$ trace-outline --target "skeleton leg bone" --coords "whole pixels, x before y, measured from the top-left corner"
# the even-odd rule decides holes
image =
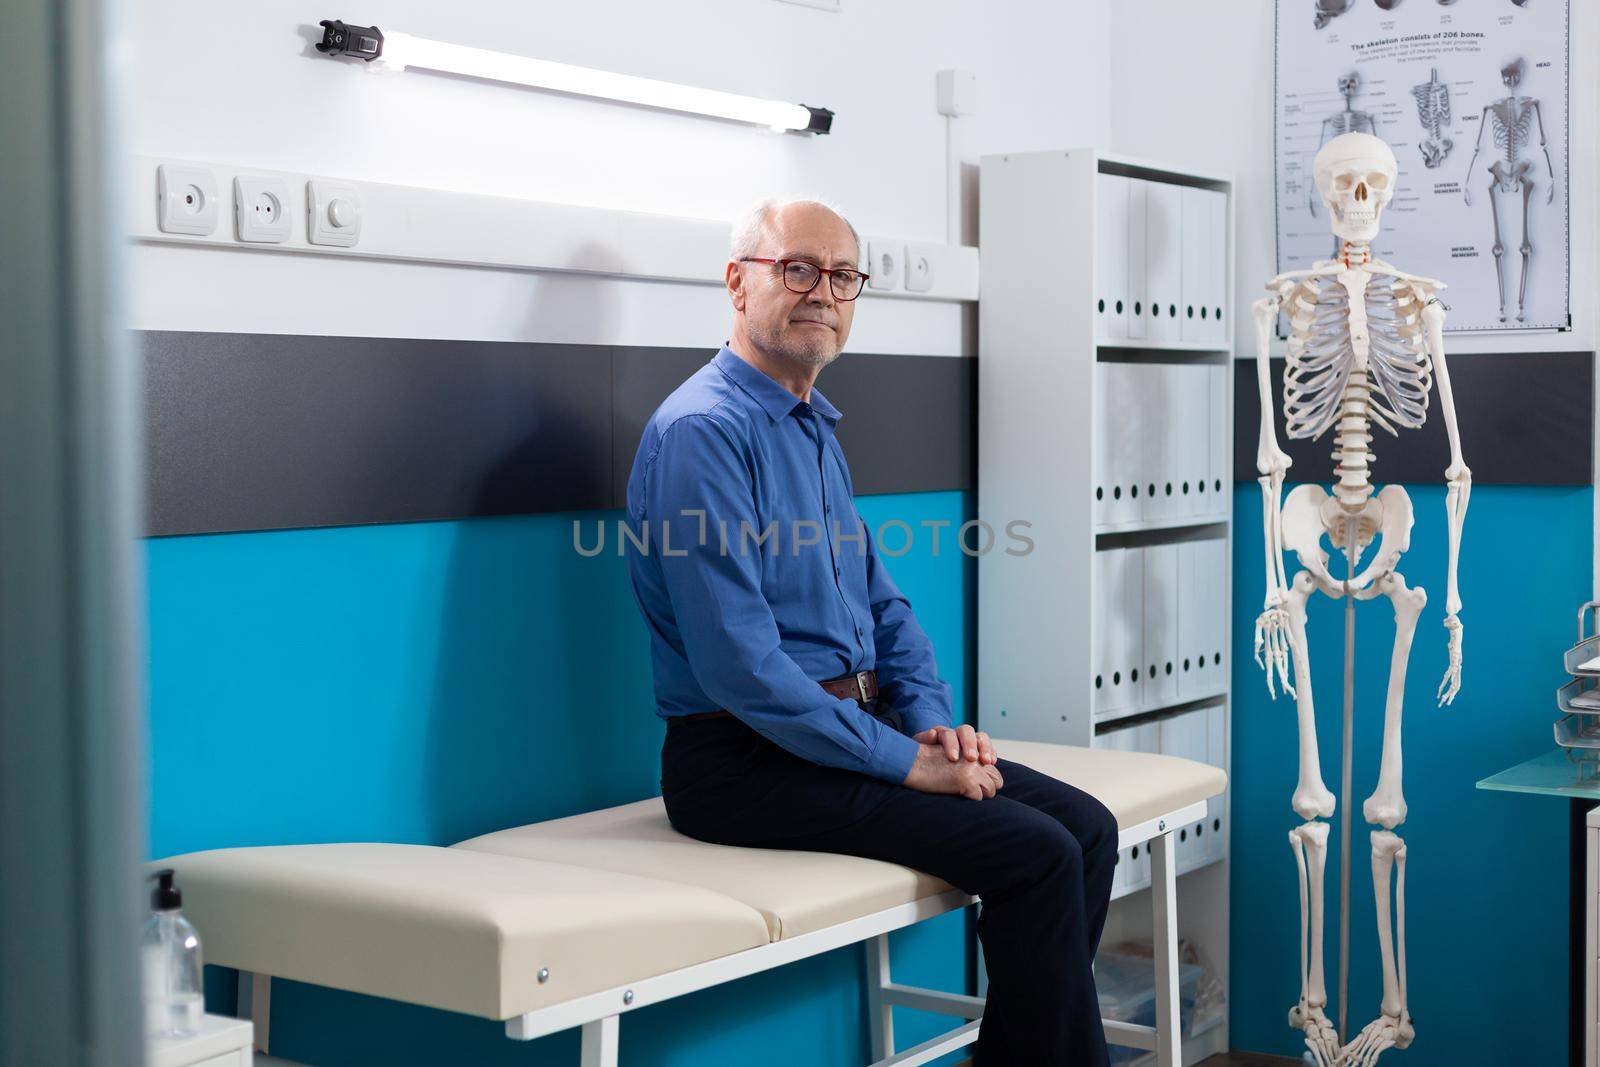
[[[1391,572],[1376,583],[1376,591],[1390,598],[1395,610],[1396,632],[1387,694],[1380,770],[1376,788],[1363,804],[1363,816],[1367,822],[1392,830],[1405,821],[1407,810],[1402,790],[1402,724],[1405,678],[1409,656],[1419,617],[1427,601],[1426,592],[1421,587],[1408,588],[1404,577],[1398,572]]]
[[[1390,1048],[1404,1049],[1411,1044],[1415,1034],[1405,1002],[1403,977],[1404,941],[1404,841],[1389,830],[1376,830],[1371,833],[1373,873],[1377,921],[1382,962],[1383,990],[1382,1014],[1367,1026],[1340,1051],[1338,1063],[1351,1067],[1373,1067],[1382,1053]],[[1400,966],[1396,964],[1395,940],[1391,932],[1390,886],[1392,872],[1398,858],[1401,871],[1397,899]]]
[[[1323,783],[1316,733],[1316,719],[1310,683],[1306,633],[1306,601],[1316,585],[1309,570],[1296,573],[1285,604],[1290,623],[1290,656],[1294,670],[1299,740],[1299,778],[1292,799],[1293,810],[1305,820],[1331,817],[1335,808],[1335,798]]]
[[[1492,178],[1487,195],[1492,213],[1494,232],[1494,243],[1492,247],[1500,300],[1500,310],[1499,321],[1506,322],[1506,294],[1503,261],[1505,250],[1501,234],[1501,223],[1498,211],[1497,201],[1498,181]]]
[[[1289,832],[1290,840],[1299,867],[1302,909],[1302,977],[1300,998],[1288,1013],[1289,1025],[1302,1031],[1309,1054],[1318,1067],[1336,1067],[1339,1053],[1338,1034],[1326,1013],[1327,995],[1325,986],[1323,954],[1324,886],[1329,825],[1323,822],[1309,821]]]
[[[1519,287],[1517,321],[1525,321],[1524,310],[1527,280],[1532,249],[1529,231],[1529,204],[1533,189],[1533,182],[1525,178],[1521,181],[1523,197],[1522,223],[1523,235],[1519,250],[1522,258],[1521,278]]]

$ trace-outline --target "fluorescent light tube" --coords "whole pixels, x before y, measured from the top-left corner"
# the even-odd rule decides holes
[[[372,69],[395,70],[418,68],[571,94],[755,124],[781,132],[829,133],[834,112],[827,109],[769,100],[431,40],[402,33],[381,33],[377,28],[352,25],[336,20],[323,20],[324,38],[316,47],[325,54],[354,56],[370,63]]]

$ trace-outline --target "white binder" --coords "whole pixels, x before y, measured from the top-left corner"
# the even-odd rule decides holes
[[[1209,340],[1210,315],[1208,302],[1212,294],[1211,211],[1208,190],[1192,187],[1182,187],[1180,338],[1185,341],[1204,342]]]
[[[1178,645],[1176,671],[1178,681],[1177,696],[1180,701],[1192,700],[1203,692],[1201,677],[1203,663],[1200,654],[1207,617],[1202,605],[1203,590],[1198,570],[1197,551],[1198,542],[1186,541],[1178,543]]]
[[[1092,369],[1092,398],[1091,417],[1093,421],[1091,444],[1091,515],[1096,526],[1108,523],[1113,490],[1110,480],[1111,455],[1114,447],[1112,418],[1109,401],[1109,365],[1097,362]]]
[[[1178,639],[1178,546],[1173,544],[1147,546],[1134,550],[1142,560],[1142,607],[1141,706],[1148,708],[1176,703],[1178,690],[1176,646]]]
[[[1228,569],[1227,542],[1223,537],[1193,542],[1195,549],[1193,561],[1197,581],[1194,588],[1198,601],[1198,627],[1192,647],[1203,661],[1199,674],[1199,694],[1206,695],[1223,691],[1226,685],[1223,657],[1229,623],[1227,579]]]
[[[1148,183],[1141,179],[1128,179],[1128,239],[1127,246],[1128,268],[1128,337],[1141,340],[1147,336],[1148,311],[1147,278],[1147,240],[1146,233],[1147,219]]]
[[[1209,759],[1208,709],[1198,709],[1160,721],[1160,751],[1163,754],[1205,762]],[[1175,849],[1180,873],[1194,868],[1204,861],[1205,833],[1205,821],[1203,817],[1178,827],[1175,837]]]
[[[1183,461],[1185,411],[1193,400],[1182,395],[1181,367],[1171,364],[1150,364],[1149,410],[1152,417],[1147,442],[1157,460],[1151,469],[1147,470],[1146,490],[1153,486],[1154,497],[1147,510],[1152,518],[1169,519],[1185,515],[1185,499],[1180,490]]]
[[[1142,517],[1144,492],[1135,490],[1144,470],[1147,445],[1145,428],[1149,420],[1142,367],[1133,363],[1101,362],[1097,369],[1104,374],[1107,384],[1106,406],[1103,410],[1109,444],[1107,471],[1108,485],[1105,518],[1108,523],[1125,523]]]
[[[1221,345],[1229,335],[1229,324],[1224,321],[1224,311],[1228,305],[1227,282],[1229,261],[1228,256],[1231,239],[1228,221],[1228,195],[1220,190],[1204,190],[1209,208],[1209,224],[1210,252],[1207,277],[1209,285],[1209,311],[1207,337],[1211,342]]]
[[[1207,821],[1202,839],[1204,843],[1203,855],[1209,860],[1221,858],[1226,855],[1225,794],[1220,794],[1208,799]],[[1206,709],[1207,721],[1207,763],[1227,771],[1226,730],[1226,709],[1223,704]]]
[[[1184,364],[1171,367],[1176,408],[1169,431],[1175,439],[1173,479],[1174,484],[1175,513],[1183,518],[1206,513],[1208,497],[1199,488],[1206,476],[1209,456],[1210,393],[1207,373],[1209,366],[1202,364]]]
[[[1127,706],[1128,688],[1121,664],[1126,657],[1125,625],[1121,620],[1126,611],[1125,572],[1122,558],[1127,550],[1119,547],[1095,551],[1094,557],[1095,608],[1092,620],[1091,661],[1094,717],[1103,718]]]
[[[1231,359],[1226,364],[1208,366],[1210,402],[1208,416],[1208,431],[1207,464],[1209,481],[1207,495],[1209,502],[1208,512],[1216,513],[1226,512],[1231,508],[1232,470],[1231,448],[1233,432],[1231,411],[1232,373],[1234,369]]]
[[[1179,313],[1182,296],[1182,239],[1183,187],[1160,182],[1149,182],[1146,186],[1146,266],[1148,309],[1147,339],[1166,342],[1181,340]]]
[[[1096,239],[1095,320],[1097,324],[1097,336],[1110,339],[1128,338],[1128,240],[1129,180],[1122,176],[1101,174],[1097,176],[1096,193],[1097,216]]]

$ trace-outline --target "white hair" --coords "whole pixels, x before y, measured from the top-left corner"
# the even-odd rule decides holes
[[[828,201],[815,198],[799,198],[785,201],[766,199],[759,202],[733,223],[730,250],[730,260],[757,255],[767,235],[767,227],[774,213],[794,205],[808,205],[820,207],[832,212],[845,222],[858,249],[861,242],[857,231],[837,205]]]

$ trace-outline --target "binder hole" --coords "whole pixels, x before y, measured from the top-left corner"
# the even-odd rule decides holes
[[[1097,311],[1103,313],[1105,310],[1105,299],[1101,299],[1097,301]]]
[[[1130,680],[1136,683],[1139,679],[1139,672],[1138,668],[1132,668],[1130,675]]]
[[[1112,676],[1114,685],[1120,685],[1121,679],[1121,675],[1120,671],[1115,671]]]
[[[1131,494],[1132,498],[1137,499],[1139,494],[1139,490],[1137,485],[1133,485],[1131,488]]]
[[[1170,660],[1165,665],[1165,674],[1169,676],[1173,673],[1173,669],[1174,665]]]
[[[1175,304],[1169,304],[1169,317],[1176,318],[1177,316],[1177,310]]]
[[[1220,819],[1213,819],[1213,831],[1220,831]]]
[[[1153,677],[1158,674],[1157,667],[1155,664],[1151,664],[1149,670],[1149,676]]]
[[[1095,675],[1094,685],[1097,690],[1103,688],[1103,676],[1099,675]]]
[[[1206,484],[1202,481],[1198,481],[1197,486],[1198,492],[1202,494],[1206,492]]]
[[[1137,860],[1139,855],[1139,845],[1134,845],[1131,850],[1131,858]]]
[[[1204,321],[1208,316],[1208,309],[1202,305],[1201,312],[1201,317]]]
[[[1205,828],[1203,823],[1201,824],[1197,824],[1196,829],[1196,838],[1200,837],[1203,833]]]
[[[1214,654],[1214,665],[1220,665],[1220,652]]]
[[[1186,313],[1188,318],[1191,319],[1194,317],[1194,307],[1191,305],[1186,307]]]
[[[1117,500],[1121,500],[1122,490],[1120,486],[1113,487],[1113,498]]]
[[[1152,483],[1147,486],[1147,495],[1153,498],[1156,494],[1155,489],[1155,485]]]
[[[1159,303],[1152,303],[1152,317],[1160,317],[1161,312]]]
[[[1221,489],[1220,479],[1216,479],[1214,482],[1214,489],[1219,493]]]
[[[1187,828],[1181,828],[1180,831],[1180,842],[1186,842],[1187,838]]]
[[[1189,492],[1189,482],[1185,481],[1181,484],[1181,490],[1183,495],[1187,495]]]
[[[1191,662],[1189,658],[1185,658],[1182,664],[1183,670],[1186,672],[1190,670]]]
[[[1115,305],[1115,309],[1117,314],[1122,314],[1124,309],[1123,301],[1117,300]]]
[[[1134,305],[1134,311],[1136,315],[1142,315],[1142,301],[1136,301]]]
[[[1173,493],[1173,486],[1171,482],[1165,484],[1165,494],[1170,497]]]
[[[1218,307],[1214,309],[1214,318],[1220,322],[1222,318],[1222,309]]]
[[[1104,491],[1103,487],[1096,487],[1095,493],[1095,497],[1097,501],[1103,500],[1104,496]]]

